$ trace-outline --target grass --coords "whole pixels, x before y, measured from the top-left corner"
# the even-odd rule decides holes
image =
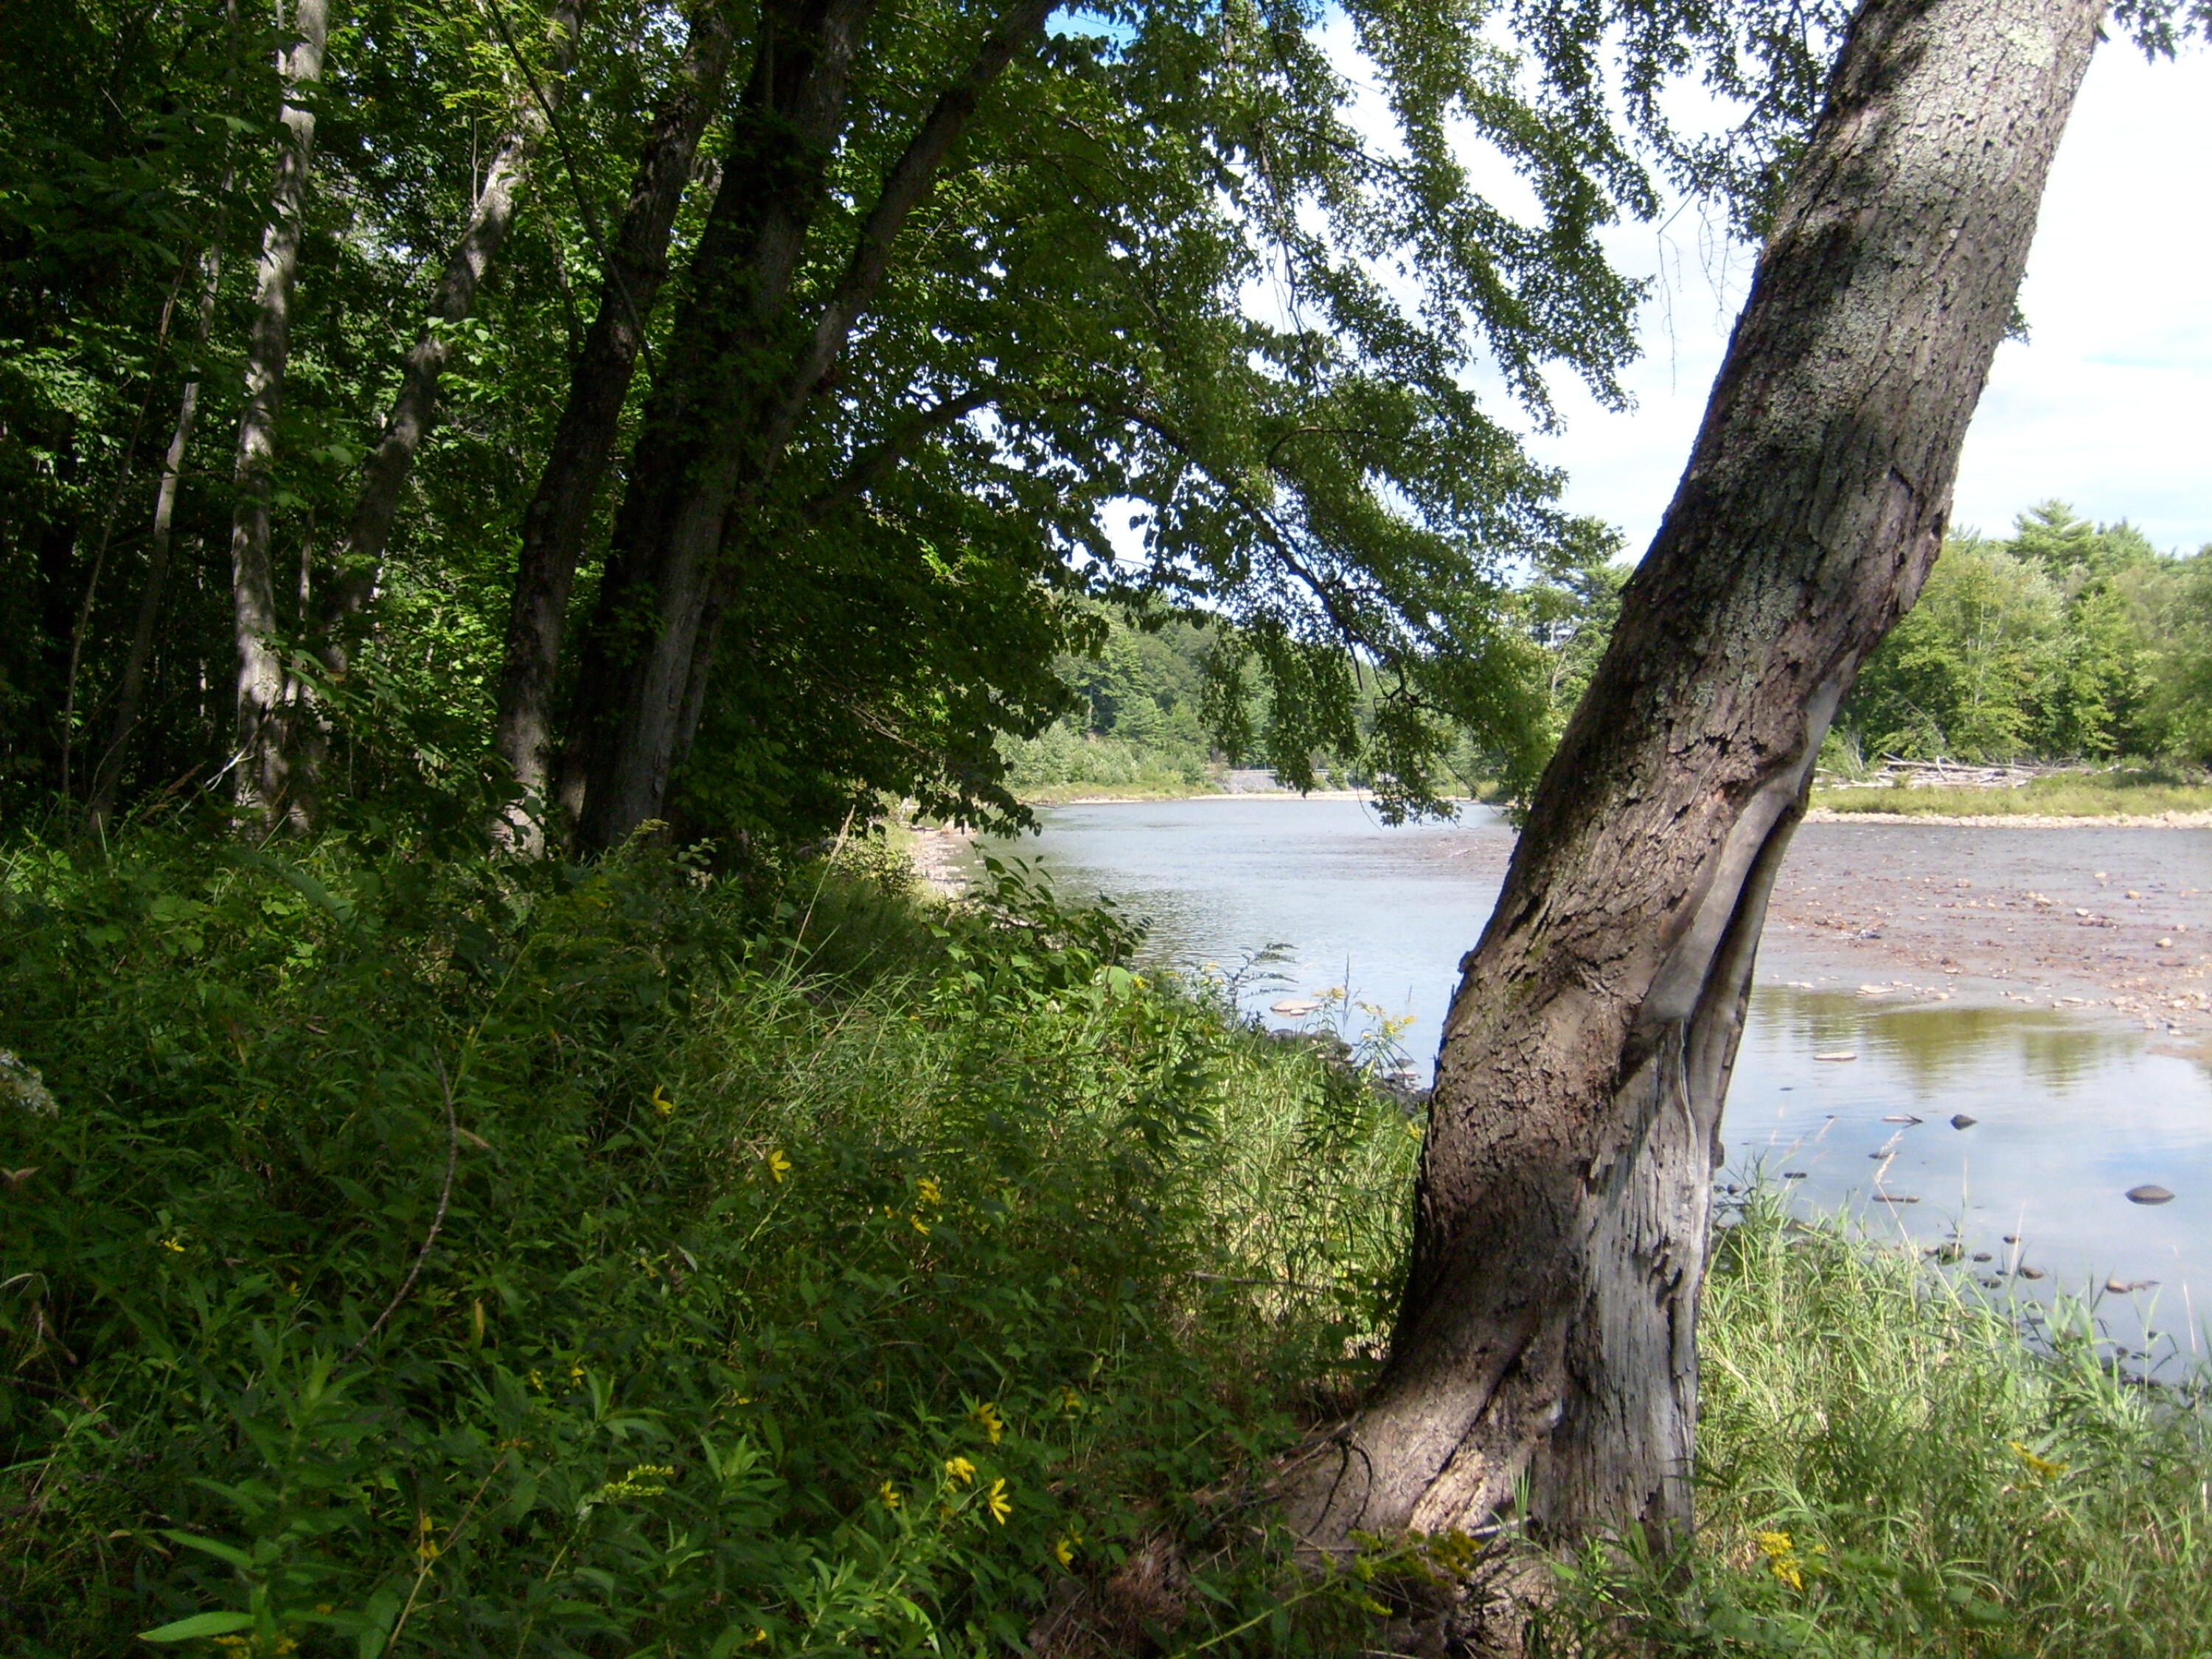
[[[1211,778],[1194,781],[1180,773],[1162,770],[1130,781],[1041,784],[1020,788],[1020,799],[1028,805],[1048,805],[1092,800],[1133,801],[1176,799],[1203,797],[1222,793]]]
[[[1972,1297],[1902,1248],[1870,1243],[1840,1224],[1802,1225],[1765,1195],[1753,1198],[1717,1250],[1702,1311],[1701,1534],[1687,1572],[1626,1553],[1593,1551],[1570,1574],[1553,1622],[1550,1652],[1612,1655],[2006,1656],[2008,1659],[2136,1659],[2212,1651],[2212,1440],[2199,1395],[2129,1382],[2077,1309],[2028,1338],[2008,1310]]]
[[[337,842],[258,852],[141,833],[103,856],[24,847],[1,865],[0,1092],[0,1648],[27,1659],[124,1653],[490,1656],[1326,1655],[1382,1650],[1374,1575],[1316,1581],[1291,1559],[1261,1498],[1270,1462],[1355,1398],[1377,1354],[1405,1240],[1419,1125],[1346,1067],[1237,1027],[1212,994],[1133,970],[1127,929],[1012,878],[965,908],[931,907],[873,854],[740,883],[661,854],[579,871],[377,858]],[[2195,1407],[2113,1381],[2086,1340],[2042,1351],[1908,1257],[1787,1219],[1759,1199],[1725,1237],[1705,1303],[1703,1532],[1686,1563],[1600,1548],[1571,1565],[1537,1638],[1554,1654],[2152,1655],[2212,1647],[2211,1460]]]
[[[1815,790],[1812,804],[1816,807],[1844,813],[1873,812],[1927,816],[2157,817],[2170,812],[2194,813],[2212,811],[2212,784],[2187,781],[2164,771],[2119,769],[2058,773],[2039,777],[2019,787],[1844,787]]]

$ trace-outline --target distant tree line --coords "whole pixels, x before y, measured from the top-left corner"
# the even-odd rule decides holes
[[[2148,759],[2199,765],[2212,763],[2212,547],[2187,556],[2163,555],[2127,521],[2096,526],[2054,500],[2021,514],[2009,538],[1965,533],[1950,538],[1916,606],[1870,659],[1838,716],[1834,742],[1846,757],[1956,758],[1969,761]]]

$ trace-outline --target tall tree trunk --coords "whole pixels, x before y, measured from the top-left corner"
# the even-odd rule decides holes
[[[328,33],[329,0],[296,0],[295,41],[282,60],[281,140],[258,270],[255,310],[247,344],[245,395],[234,469],[236,495],[231,536],[234,640],[237,651],[235,796],[241,809],[266,817],[286,805],[289,787],[289,686],[275,641],[278,623],[270,551],[270,503],[276,422],[286,370],[292,289],[300,246],[313,151],[314,115],[300,101],[302,89],[319,81]]]
[[[605,848],[653,814],[659,795],[638,785],[628,757],[684,692],[671,672],[667,635],[678,629],[687,665],[700,580],[720,540],[723,515],[742,463],[750,415],[779,367],[787,301],[809,230],[824,198],[828,163],[842,124],[854,56],[875,0],[771,0],[763,9],[750,80],[736,112],[721,185],[692,262],[685,301],[672,332],[672,350],[647,402],[591,626],[581,654],[560,794],[582,847]]]
[[[1856,16],[1808,152],[1782,204],[1676,497],[1625,595],[1616,635],[1538,790],[1494,913],[1464,972],[1447,1025],[1419,1193],[1413,1256],[1388,1365],[1361,1412],[1291,1480],[1291,1511],[1318,1546],[1338,1547],[1354,1531],[1469,1528],[1507,1508],[1525,1480],[1532,1524],[1553,1537],[1641,1525],[1663,1538],[1688,1527],[1698,1376],[1694,1341],[1720,1116],[1768,896],[1831,716],[1865,656],[1916,598],[1943,535],[1959,451],[2019,287],[2049,164],[2097,34],[2100,0],[1869,0]]]
[[[184,386],[155,495],[145,574],[118,689],[116,707],[107,741],[96,766],[87,808],[87,827],[97,832],[112,814],[128,750],[142,709],[145,675],[165,599],[171,556],[176,501],[197,419],[201,383],[197,366],[211,335],[222,264],[220,230],[200,255],[201,283],[194,341],[194,374]],[[232,179],[226,171],[218,194],[228,196]]]
[[[721,0],[702,0],[691,18],[686,47],[639,159],[624,217],[603,276],[598,311],[572,370],[569,392],[535,494],[526,511],[505,648],[494,746],[528,796],[543,797],[549,780],[553,697],[569,597],[596,498],[613,452],[621,416],[667,267],[667,244],[702,134],[720,96],[737,39],[731,6]],[[518,815],[513,834],[526,851],[538,849],[536,822]]]
[[[650,619],[618,674],[590,684],[603,696],[578,828],[585,848],[605,848],[663,811],[673,769],[688,746],[702,705],[705,673],[737,574],[719,558],[733,520],[741,525],[778,466],[807,405],[826,383],[886,276],[898,233],[930,191],[940,167],[997,79],[1041,34],[1053,0],[1017,0],[996,19],[971,61],[941,94],[880,185],[836,288],[793,353],[778,358],[763,349],[778,337],[772,313],[757,309],[755,334],[715,392],[716,423],[692,465],[637,470],[659,485],[617,525],[621,584],[602,599],[607,618],[642,613]],[[789,288],[787,269],[774,291],[778,307]],[[794,220],[793,257],[806,220]]]
[[[552,73],[541,86],[524,62],[515,67],[526,83],[518,91],[514,118],[484,173],[469,220],[451,252],[430,302],[428,318],[404,362],[401,380],[377,448],[368,459],[348,532],[335,550],[337,570],[326,620],[329,636],[321,650],[335,666],[342,665],[349,641],[345,637],[375,597],[392,527],[404,489],[434,417],[440,381],[454,348],[451,331],[464,322],[514,221],[518,190],[550,122],[576,50],[583,0],[560,0],[551,8]]]

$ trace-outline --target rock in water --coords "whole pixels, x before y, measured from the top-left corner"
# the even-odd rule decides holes
[[[2144,1184],[2129,1189],[2125,1195],[2130,1201],[2141,1205],[2161,1205],[2171,1201],[2175,1195],[2168,1189],[2155,1184]]]
[[[1272,1004],[1268,1012],[1282,1016],[1292,1018],[1302,1018],[1317,1012],[1322,1005],[1318,1000],[1304,998],[1288,998]]]
[[[1956,1113],[1949,1120],[1950,1126],[1955,1130],[1963,1130],[1974,1125],[1978,1121],[1970,1115],[1964,1113]]]
[[[1815,1061],[1837,1063],[1854,1061],[1856,1057],[1855,1051],[1848,1052],[1840,1051],[1827,1053],[1817,1054],[1813,1057]]]

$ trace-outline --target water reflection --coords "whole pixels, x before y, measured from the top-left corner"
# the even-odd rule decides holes
[[[1969,1271],[2027,1295],[2095,1292],[2108,1283],[2156,1286],[2154,1295],[2106,1295],[2103,1315],[2117,1336],[2140,1343],[2152,1306],[2185,1342],[2197,1340],[2197,1285],[2212,1283],[2212,1085],[2197,1065],[2156,1051],[2130,1034],[2054,1011],[1925,1003],[1888,1006],[1859,995],[1774,985],[1755,992],[1723,1127],[1732,1177],[1786,1178],[1802,1202],[1863,1212],[1873,1227],[1929,1249],[1956,1242]],[[2129,1188],[2154,1181],[2180,1194],[2172,1203],[2148,1207],[2127,1200]]]
[[[2039,1088],[2069,1096],[2099,1081],[2119,1057],[2141,1048],[2136,1039],[2056,1011],[2015,1009],[1945,1002],[1882,1006],[1860,996],[1784,986],[1761,987],[1756,997],[1758,1021],[1777,1028],[1776,1036],[1809,1050],[1858,1045],[1863,1055],[1881,1063],[1917,1099],[1931,1103],[1948,1087],[1971,1086],[1995,1064]]]

